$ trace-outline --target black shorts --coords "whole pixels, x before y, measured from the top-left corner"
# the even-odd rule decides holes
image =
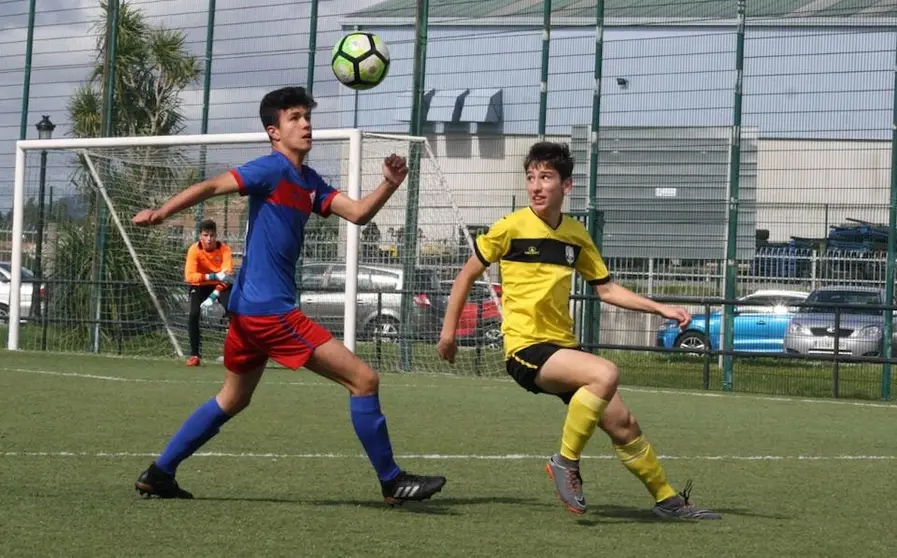
[[[521,387],[534,394],[548,393],[536,384],[536,377],[541,368],[553,354],[562,349],[583,350],[579,347],[565,347],[550,343],[538,343],[519,350],[511,355],[506,361],[506,371]],[[552,394],[560,398],[567,405],[576,390],[562,393]]]

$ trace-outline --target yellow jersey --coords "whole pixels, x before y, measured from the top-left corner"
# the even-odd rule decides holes
[[[487,232],[476,239],[474,252],[485,266],[500,260],[502,291],[504,350],[507,357],[524,348],[539,343],[551,343],[566,347],[578,347],[569,310],[570,294],[574,269],[591,285],[609,282],[611,277],[597,248],[583,225],[565,214],[557,228],[549,226],[528,207],[509,214],[498,221]]]

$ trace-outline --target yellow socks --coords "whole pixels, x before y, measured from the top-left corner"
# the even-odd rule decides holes
[[[563,429],[561,450],[559,454],[570,461],[578,461],[586,444],[592,435],[599,420],[608,403],[591,392],[584,388],[580,388],[573,396],[568,406],[568,410]]]
[[[650,444],[641,434],[634,440],[623,446],[614,446],[617,457],[622,461],[623,465],[643,483],[657,502],[676,495],[676,491],[668,484],[663,468]]]
[[[567,460],[579,461],[586,444],[593,434],[608,403],[585,388],[580,388],[572,397],[568,406],[568,412],[564,423],[560,455]],[[614,445],[615,453],[625,467],[643,483],[657,503],[678,494],[667,481],[665,473],[651,445],[643,436],[639,435],[636,439],[622,446]]]

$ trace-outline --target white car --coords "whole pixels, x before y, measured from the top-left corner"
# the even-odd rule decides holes
[[[11,263],[4,261],[0,263],[0,323],[5,323],[9,321],[9,310],[11,299]],[[36,279],[32,271],[23,267],[22,270],[22,279],[20,295],[20,316],[24,318],[31,315],[33,291]]]

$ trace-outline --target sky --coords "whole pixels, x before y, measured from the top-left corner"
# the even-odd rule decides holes
[[[210,93],[209,133],[260,132],[257,109],[262,95],[271,89],[286,85],[305,85],[307,78],[308,38],[310,5],[308,0],[216,0],[212,78]],[[66,104],[73,91],[87,80],[96,58],[96,21],[102,18],[98,0],[40,0],[36,14],[27,133],[29,139],[37,137],[35,125],[46,113],[57,126],[53,137],[66,137],[71,129],[67,120]],[[0,0],[0,209],[11,207],[15,141],[19,138],[21,115],[29,0]],[[338,0],[320,0],[315,70],[316,127],[335,127],[339,125],[338,104],[339,85],[329,71],[329,51],[341,33],[340,20],[351,4]],[[202,60],[205,52],[208,1],[203,0],[132,0],[131,4],[144,12],[151,23],[183,31],[186,37],[186,48]],[[186,133],[200,133],[203,87],[202,80],[182,93],[183,109],[188,125]],[[353,10],[376,4],[379,0],[353,0]],[[48,174],[50,181],[65,182],[65,175],[54,172],[52,162]],[[27,177],[29,190],[36,187],[36,171]]]
[[[844,29],[834,34],[801,29],[799,40],[756,29],[746,45],[745,124],[788,137],[868,133],[879,139],[890,136],[893,80],[893,29],[884,29],[873,34]],[[601,125],[623,122],[627,125],[680,125],[698,115],[716,125],[730,121],[733,80],[727,72],[735,39],[731,30],[702,32],[682,40],[645,41],[631,31],[607,30],[604,47],[606,88],[602,94]],[[217,0],[209,120],[209,133],[260,132],[257,108],[263,93],[283,85],[306,84],[310,0]],[[535,131],[532,115],[538,106],[538,72],[541,44],[539,30],[431,30],[427,54],[427,86],[448,92],[460,87],[501,88],[503,92],[503,123]],[[28,138],[36,137],[35,125],[45,113],[58,125],[54,137],[65,137],[70,132],[65,106],[73,91],[86,80],[95,62],[96,22],[101,16],[98,0],[39,0],[36,24],[29,114],[26,121]],[[11,206],[15,140],[19,134],[29,0],[0,0],[0,212]],[[583,54],[595,48],[591,28],[571,29],[552,29],[549,111],[563,107],[563,119],[550,119],[555,129],[590,122],[594,84],[591,60],[583,64]],[[317,129],[339,127],[351,121],[351,113],[340,113],[347,90],[336,82],[329,67],[330,49],[342,34],[341,20],[346,13],[377,4],[380,0],[320,0],[314,95],[319,104],[314,117]],[[395,104],[411,72],[411,30],[382,30],[392,55],[391,79],[376,90],[358,95],[362,126],[404,126],[395,116]],[[208,0],[131,0],[153,23],[184,32],[187,50],[202,59],[205,52]],[[201,80],[182,93],[188,133],[200,133],[203,93]],[[58,192],[68,181],[69,168],[56,168],[51,160],[48,176]],[[37,160],[28,162],[27,196],[37,195]],[[472,71],[459,61],[472,52],[489,60]],[[631,82],[623,90],[614,80],[614,75],[627,75]],[[516,56],[489,56],[505,49],[515,50]]]

